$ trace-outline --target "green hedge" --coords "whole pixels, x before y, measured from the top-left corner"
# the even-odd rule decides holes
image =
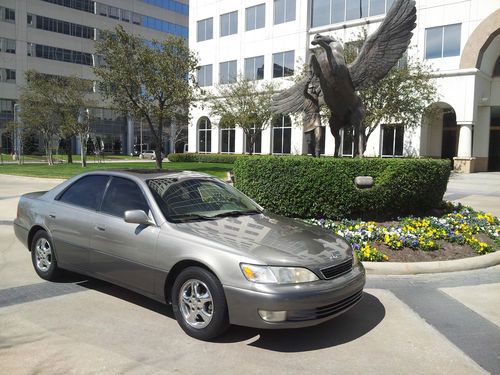
[[[170,153],[167,157],[169,161],[174,162],[199,162],[222,163],[234,163],[238,158],[242,156],[241,154],[223,154],[201,153]]]
[[[238,159],[234,164],[235,186],[272,212],[288,216],[305,218],[320,217],[335,219],[350,217],[374,218],[389,217],[406,214],[415,214],[439,207],[446,189],[451,169],[449,160],[419,159],[392,159],[372,158],[354,159],[332,158],[317,158],[297,156],[262,156],[257,158],[247,157]],[[372,188],[361,190],[354,185],[353,179],[358,176],[373,176],[375,183]]]

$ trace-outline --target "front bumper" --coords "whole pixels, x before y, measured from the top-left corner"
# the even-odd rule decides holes
[[[365,270],[360,262],[349,273],[331,280],[322,280],[309,283],[293,285],[276,285],[254,284],[253,290],[224,286],[231,324],[260,328],[296,328],[312,326],[319,324],[343,313],[355,305],[362,298],[362,292],[365,282]],[[275,311],[287,311],[287,319],[282,322],[268,322],[262,319],[258,310]]]

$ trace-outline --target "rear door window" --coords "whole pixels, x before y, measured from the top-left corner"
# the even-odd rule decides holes
[[[97,210],[102,199],[103,194],[110,176],[98,175],[89,175],[91,176],[86,176],[78,180],[74,183],[60,196],[59,201],[66,203],[93,210]]]
[[[101,211],[115,216],[123,217],[126,210],[142,210],[149,214],[149,206],[145,198],[143,193],[139,187],[135,182],[125,178],[113,177],[107,190],[101,207]]]

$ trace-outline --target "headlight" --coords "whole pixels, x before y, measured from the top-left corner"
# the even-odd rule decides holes
[[[258,283],[290,284],[303,283],[319,280],[315,274],[306,268],[292,267],[276,267],[245,264],[241,264],[240,266],[243,273],[247,280]]]

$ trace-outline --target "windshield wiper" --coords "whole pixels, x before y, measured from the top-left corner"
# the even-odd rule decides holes
[[[236,210],[224,212],[211,216],[212,218],[221,217],[239,216],[244,215],[256,214],[260,214],[262,212],[261,211],[253,209],[249,210],[245,210],[239,211],[241,210]]]
[[[183,215],[178,215],[170,218],[175,222],[184,222],[191,221],[208,220],[212,220],[214,216],[208,216],[197,214],[187,214]]]

